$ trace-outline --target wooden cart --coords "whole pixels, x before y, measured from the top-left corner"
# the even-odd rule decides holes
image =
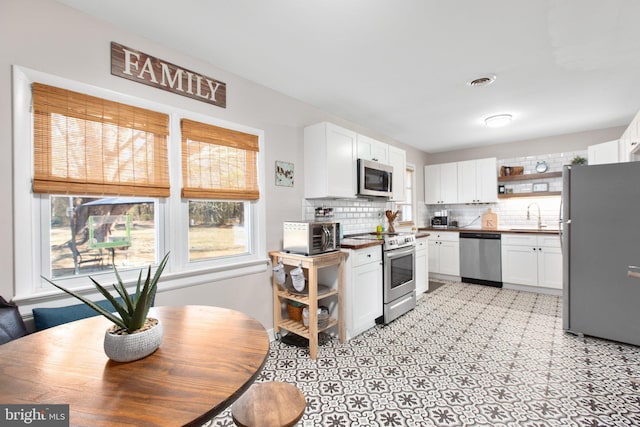
[[[312,256],[307,256],[276,251],[269,253],[273,265],[277,265],[281,260],[284,266],[300,267],[305,270],[308,281],[308,295],[293,294],[276,283],[275,274],[272,280],[273,290],[274,332],[278,335],[282,329],[309,339],[309,347],[310,357],[315,360],[318,352],[318,334],[323,331],[335,326],[338,328],[338,334],[340,342],[344,343],[346,335],[343,301],[343,287],[344,261],[346,254],[338,251]],[[309,307],[308,327],[304,326],[303,322],[282,317],[282,303],[286,300],[297,301]],[[321,328],[318,327],[318,318],[317,311],[318,301],[337,295],[337,318],[333,317],[329,319],[328,323]],[[323,268],[337,266],[338,270],[337,277],[337,285],[318,295],[318,270]]]

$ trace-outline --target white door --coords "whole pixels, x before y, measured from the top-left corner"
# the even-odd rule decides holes
[[[562,253],[560,248],[550,247],[539,248],[538,257],[538,286],[557,289],[562,289]]]
[[[532,246],[508,246],[502,245],[502,280],[506,283],[520,284],[532,286],[537,286],[538,282],[537,278],[538,272],[538,254],[537,249]]]
[[[440,273],[440,265],[439,261],[440,257],[439,256],[440,252],[439,249],[440,245],[438,241],[429,240],[428,245],[428,272],[433,273]]]
[[[441,199],[441,184],[440,165],[428,165],[424,167],[425,193],[425,204],[436,204],[440,203]]]
[[[428,244],[427,239],[418,239],[416,242],[415,276],[416,284],[416,293],[418,296],[428,290],[428,265],[429,261],[428,256]]]
[[[383,314],[382,268],[379,262],[374,262],[352,268],[353,290],[353,300],[351,305],[353,329],[349,335],[355,336],[372,327],[375,323],[375,319]]]
[[[458,193],[457,195],[459,203],[478,203],[477,194],[477,185],[476,160],[471,160],[467,161],[458,162],[457,168],[458,186]]]
[[[618,140],[611,141],[588,146],[588,164],[592,165],[602,164],[619,163],[619,144]]]
[[[364,135],[358,134],[357,139],[357,148],[358,158],[374,161],[386,164],[388,164],[388,144],[386,144]]]
[[[459,250],[459,242],[441,241],[440,248],[440,273],[448,275],[458,276],[460,275]]]
[[[493,203],[497,202],[497,163],[496,158],[488,158],[484,159],[480,159],[476,160],[476,175],[477,179],[476,188],[476,199],[481,203]]]
[[[334,197],[354,198],[356,191],[356,161],[354,154],[356,143],[355,139],[356,135],[354,132],[339,127],[332,124],[327,124],[327,155],[329,160],[327,163],[327,194]]]
[[[441,199],[444,204],[458,203],[458,186],[457,182],[458,176],[457,167],[457,163],[440,164],[441,180]]]

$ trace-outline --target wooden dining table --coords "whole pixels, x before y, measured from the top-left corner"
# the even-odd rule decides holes
[[[104,333],[111,323],[101,315],[69,323],[35,333],[0,346],[0,403],[5,404],[69,404],[71,426],[200,426],[222,411],[243,394],[255,380],[265,363],[269,349],[269,339],[265,328],[255,319],[238,311],[210,306],[184,306],[180,307],[153,307],[148,316],[160,319],[163,325],[164,333],[162,344],[153,354],[137,361],[122,363],[110,361],[103,351]]]

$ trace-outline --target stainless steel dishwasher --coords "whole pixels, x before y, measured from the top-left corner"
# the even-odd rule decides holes
[[[501,233],[479,232],[460,232],[460,271],[462,282],[486,285],[496,287],[502,287],[501,262]]]

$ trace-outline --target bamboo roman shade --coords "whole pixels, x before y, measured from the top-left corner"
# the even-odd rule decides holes
[[[33,83],[34,134],[34,169],[33,192],[38,193],[166,197],[170,195],[167,143],[169,131],[169,115],[38,83]]]
[[[182,159],[183,181],[182,197],[187,198],[246,200],[257,200],[259,196],[257,173],[257,154],[259,150],[258,136],[189,120],[184,118],[181,122],[182,138]]]

